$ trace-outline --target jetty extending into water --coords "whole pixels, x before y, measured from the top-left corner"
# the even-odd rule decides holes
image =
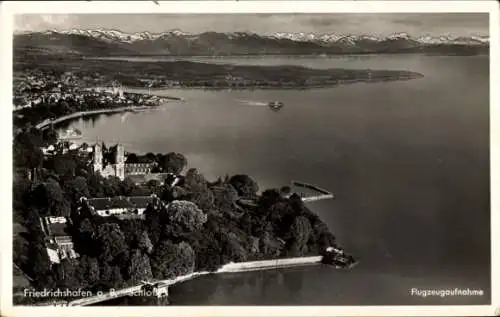
[[[301,194],[302,201],[305,202],[311,202],[328,199],[332,199],[335,197],[333,193],[327,190],[312,184],[296,181],[291,181],[292,188],[304,188],[318,193],[320,194],[310,196],[306,196],[303,194]]]

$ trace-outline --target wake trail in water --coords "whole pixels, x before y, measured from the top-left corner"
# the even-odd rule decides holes
[[[243,105],[252,106],[267,107],[268,105],[268,104],[263,102],[250,100],[249,100],[238,99],[235,101]]]

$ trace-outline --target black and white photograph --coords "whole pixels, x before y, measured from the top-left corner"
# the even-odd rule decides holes
[[[1,260],[11,274],[8,298],[13,307],[51,307],[69,313],[78,307],[147,306],[155,308],[237,306],[243,315],[246,306],[306,307],[397,306],[492,306],[492,158],[492,58],[492,18],[490,1],[461,1],[463,5],[419,12],[410,2],[393,1],[402,11],[354,10],[323,9],[312,12],[294,10],[295,1],[276,1],[250,1],[253,9],[244,1],[219,3],[199,1],[197,11],[182,12],[182,0],[174,13],[171,3],[141,1],[151,12],[133,10],[141,3],[131,2],[130,12],[112,10],[127,5],[127,1],[87,1],[89,8],[103,7],[103,12],[71,10],[78,1],[41,3],[37,6],[53,6],[54,13],[11,10],[9,32],[11,70],[1,76],[10,82],[4,107],[4,148],[12,148],[12,162],[5,161],[5,176],[12,172],[11,192],[4,201],[11,201],[12,213],[4,220],[12,258]],[[229,6],[217,13],[216,5]]]

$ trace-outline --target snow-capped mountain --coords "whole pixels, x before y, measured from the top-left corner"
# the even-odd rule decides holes
[[[236,32],[229,33],[207,32],[196,34],[185,33],[180,30],[172,30],[160,33],[143,32],[131,33],[101,28],[88,30],[75,28],[67,30],[50,30],[43,32],[22,32],[15,35],[13,44],[18,48],[31,48],[41,47],[45,50],[55,47],[73,52],[77,51],[83,54],[99,55],[128,54],[216,55],[267,54],[344,54],[367,53],[394,53],[423,52],[454,54],[457,49],[459,54],[472,54],[476,52],[486,52],[490,39],[486,36],[429,36],[413,37],[405,32],[397,33],[387,36],[357,35],[336,34],[292,33],[281,32],[270,35],[259,35],[254,33]]]
[[[49,30],[42,33],[49,34],[56,34],[79,35],[91,37],[100,40],[111,43],[131,43],[136,41],[147,40],[155,40],[163,37],[174,36],[186,36],[191,35],[178,30],[173,30],[168,32],[158,33],[151,33],[146,31],[142,32],[130,33],[126,33],[118,30],[102,29],[102,28],[90,30],[76,29],[56,31],[58,30]]]
[[[316,42],[335,43],[340,42],[345,44],[354,45],[360,41],[367,41],[380,42],[390,40],[401,40],[414,41],[424,44],[453,44],[476,45],[486,44],[490,41],[488,36],[469,36],[471,37],[445,35],[441,36],[429,36],[413,37],[405,32],[395,33],[385,37],[381,37],[366,35],[321,34],[309,33],[301,32],[297,33],[278,32],[269,36],[259,36],[263,38],[284,39],[300,42]],[[74,28],[67,30],[49,30],[42,33],[48,34],[58,34],[79,35],[92,37],[103,41],[115,43],[130,43],[143,40],[155,40],[174,36],[179,37],[185,37],[194,38],[198,36],[176,29],[160,33],[151,33],[146,31],[133,33],[127,33],[117,30],[106,29],[100,28],[87,30]],[[233,32],[229,33],[219,33],[227,36],[232,39],[244,37],[248,35],[258,35],[242,32]],[[33,32],[24,31],[22,34],[28,34]]]
[[[378,42],[399,40],[414,41],[423,44],[452,44],[475,45],[489,44],[489,36],[469,36],[471,37],[445,35],[441,36],[429,36],[413,37],[405,32],[395,33],[385,37],[381,37],[366,35],[352,35],[330,34],[298,33],[286,33],[280,32],[274,34],[273,37],[280,39],[287,39],[295,41],[320,41],[330,43],[342,42],[347,44],[354,45],[360,41],[369,41]]]

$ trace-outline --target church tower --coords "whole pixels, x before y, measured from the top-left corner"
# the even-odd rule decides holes
[[[103,161],[102,148],[100,144],[98,143],[96,143],[94,147],[93,164],[93,169],[95,173],[101,173],[103,168]]]
[[[123,145],[119,144],[117,144],[116,153],[116,176],[122,180],[124,180],[125,176],[125,160],[124,149]]]

